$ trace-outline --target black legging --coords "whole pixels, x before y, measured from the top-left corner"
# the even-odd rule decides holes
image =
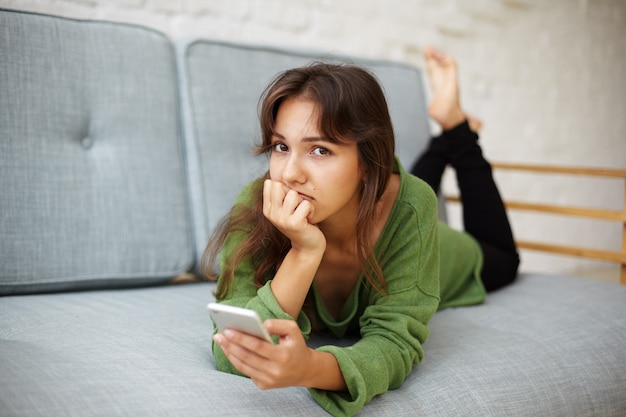
[[[445,166],[449,163],[455,170],[463,208],[463,218],[465,230],[477,240],[483,252],[484,261],[481,277],[487,291],[493,291],[513,282],[517,274],[519,258],[503,202],[493,179],[491,165],[486,161],[478,144],[478,135],[470,129],[466,121],[432,139],[427,150],[421,155],[412,168],[411,173],[427,182],[438,193]]]

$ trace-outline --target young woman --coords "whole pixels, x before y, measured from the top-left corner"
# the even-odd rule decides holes
[[[317,402],[332,415],[354,415],[373,397],[400,386],[415,364],[421,361],[430,318],[441,307],[481,303],[486,296],[481,276],[489,290],[514,280],[518,259],[506,216],[489,169],[459,103],[454,60],[429,47],[425,56],[436,96],[428,112],[444,128],[442,136],[434,140],[412,170],[431,185],[406,172],[394,155],[394,134],[384,95],[376,79],[361,67],[317,63],[283,72],[268,86],[262,98],[260,112],[262,139],[258,152],[269,154],[269,170],[265,177],[253,182],[242,190],[235,205],[207,246],[202,264],[211,267],[221,249],[217,298],[219,302],[255,309],[278,344],[272,344],[231,329],[214,335],[213,353],[219,369],[248,376],[262,389],[295,386],[307,387]],[[445,165],[449,163],[457,169],[469,234],[455,231],[438,222],[435,192]],[[305,342],[312,331],[338,336],[359,334],[359,341],[349,348],[332,346],[310,349]],[[504,277],[501,258],[513,257],[513,265]],[[470,119],[473,128],[479,122]]]

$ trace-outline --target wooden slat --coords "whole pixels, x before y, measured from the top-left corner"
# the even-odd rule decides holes
[[[504,203],[508,208],[543,212],[590,218],[612,221],[626,221],[626,213],[617,211],[595,209],[575,207],[544,204],[525,203],[513,201],[509,201]]]
[[[522,171],[544,173],[555,173],[575,175],[599,176],[619,178],[626,178],[626,170],[582,167],[571,167],[551,165],[504,163],[499,162],[491,164],[494,169],[501,169]]]
[[[626,222],[626,212],[576,207],[545,204],[528,203],[515,201],[505,201],[505,206],[509,209],[514,209],[550,213],[599,219],[604,220],[611,221]],[[460,196],[445,196],[446,201],[455,202],[460,202]]]
[[[598,250],[587,248],[562,245],[558,245],[518,240],[516,243],[519,248],[535,250],[546,252],[577,256],[587,258],[620,263],[626,263],[626,254],[622,252]]]

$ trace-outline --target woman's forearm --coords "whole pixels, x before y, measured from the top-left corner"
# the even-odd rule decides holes
[[[313,252],[305,251],[300,251],[292,248],[285,257],[272,281],[271,288],[274,296],[283,310],[295,319],[299,314],[323,256],[323,250]]]

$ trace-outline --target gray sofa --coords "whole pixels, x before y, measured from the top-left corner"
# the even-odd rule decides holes
[[[142,27],[106,22],[83,21],[0,9],[0,299],[0,416],[305,416],[326,415],[303,388],[260,391],[249,380],[217,371],[210,351],[212,324],[204,306],[213,299],[213,282],[179,282],[195,270],[211,229],[230,206],[240,186],[264,171],[266,160],[251,156],[250,145],[257,138],[256,103],[263,86],[279,70],[309,62],[320,54],[200,40],[173,42],[160,33]],[[485,305],[444,310],[433,317],[425,358],[401,387],[375,399],[361,411],[360,416],[626,416],[626,286],[569,277],[522,274],[514,285],[490,295]],[[393,62],[352,59],[372,69],[385,85],[398,138],[398,155],[407,167],[429,136],[420,70]],[[349,340],[312,340],[311,344],[332,343],[350,344]]]

